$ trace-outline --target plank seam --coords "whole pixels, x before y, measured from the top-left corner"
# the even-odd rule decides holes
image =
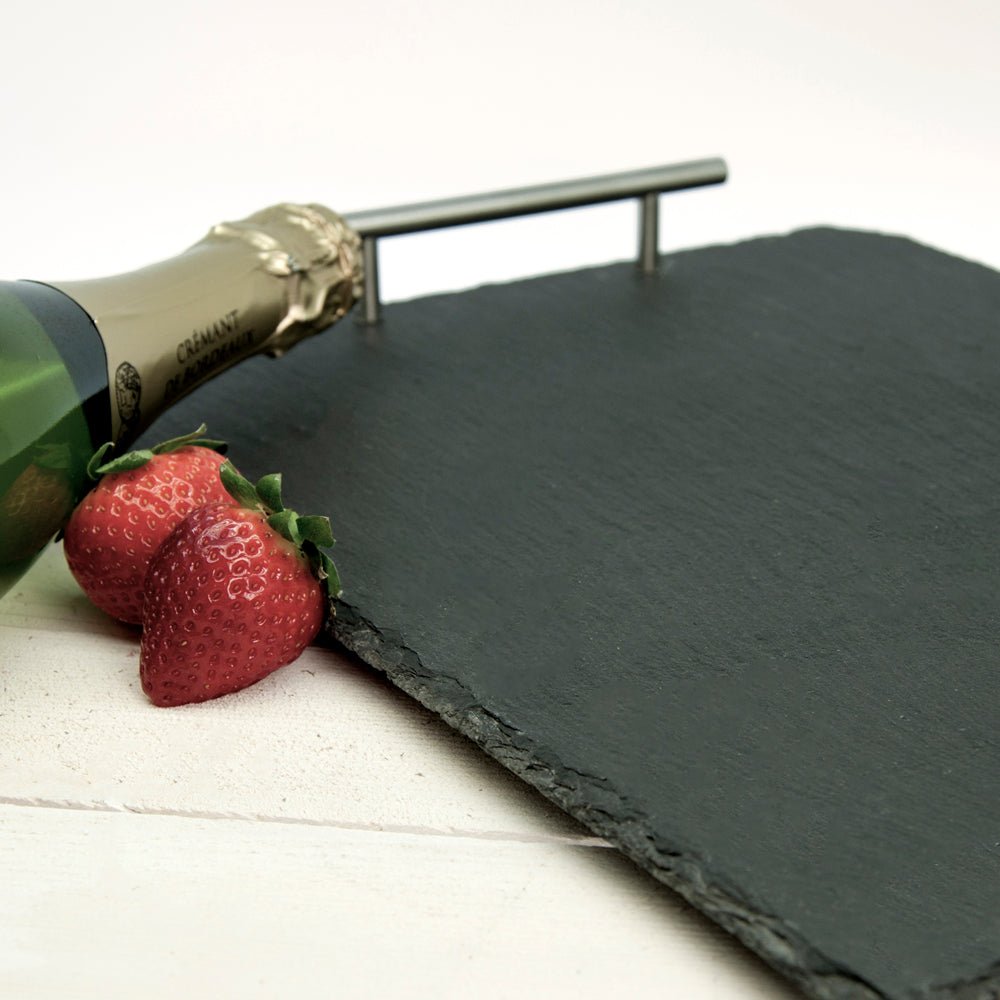
[[[569,836],[538,834],[522,834],[500,831],[478,831],[403,824],[371,824],[359,822],[325,820],[298,816],[275,816],[260,814],[138,806],[123,802],[97,801],[88,802],[30,797],[0,796],[0,806],[37,808],[100,813],[126,814],[220,821],[252,822],[271,823],[296,826],[310,826],[347,831],[412,835],[527,844],[548,844],[587,848],[611,848],[611,844],[602,838],[594,836]]]

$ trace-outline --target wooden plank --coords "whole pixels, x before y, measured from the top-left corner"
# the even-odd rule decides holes
[[[688,1000],[779,1000],[793,995],[750,955],[735,951],[727,937],[611,850],[441,835],[376,833],[318,826],[0,806],[0,979],[4,995],[36,999],[142,996],[146,1000],[181,996],[274,997],[444,997],[575,996],[684,997]]]
[[[374,829],[414,829],[594,841],[590,834],[369,668],[327,649],[311,648],[297,661],[244,692],[204,704],[164,710],[151,706],[139,687],[137,633],[112,621],[89,604],[67,571],[59,546],[50,549],[0,608],[0,801],[66,803],[114,809],[284,818]]]

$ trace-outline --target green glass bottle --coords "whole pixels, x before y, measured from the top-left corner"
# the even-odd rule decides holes
[[[361,241],[337,215],[319,206],[278,205],[238,222],[216,225],[204,239],[176,257],[124,275],[91,281],[47,283],[28,281],[0,282],[0,596],[7,592],[57,532],[87,488],[86,464],[95,450],[110,439],[122,450],[167,407],[230,365],[258,353],[281,354],[300,339],[328,327],[349,309],[361,292]]]

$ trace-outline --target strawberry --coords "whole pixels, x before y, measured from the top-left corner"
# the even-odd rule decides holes
[[[319,549],[334,544],[327,517],[300,517],[281,504],[281,475],[266,476],[254,487],[226,461],[219,473],[233,499],[204,506],[188,515],[169,536],[152,559],[146,581],[139,669],[143,688],[154,705],[169,706],[207,700],[245,688],[298,657],[319,632],[331,596],[339,594],[339,580],[332,560]]]
[[[151,558],[171,531],[195,508],[228,498],[217,472],[224,459],[216,450],[222,443],[203,439],[204,425],[194,432],[146,450],[134,451],[105,464],[100,463],[111,444],[103,446],[90,461],[88,473],[99,480],[72,513],[64,531],[64,550],[71,572],[93,603],[116,619],[138,625],[142,619],[143,584]]]

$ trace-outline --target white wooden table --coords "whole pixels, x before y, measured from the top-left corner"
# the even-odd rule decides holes
[[[10,998],[339,997],[682,996],[691,1000],[793,996],[768,969],[669,892],[368,668],[329,650],[312,647],[298,661],[242,693],[199,705],[160,710],[149,703],[138,685],[138,634],[88,605],[54,544],[0,608],[0,991]]]

